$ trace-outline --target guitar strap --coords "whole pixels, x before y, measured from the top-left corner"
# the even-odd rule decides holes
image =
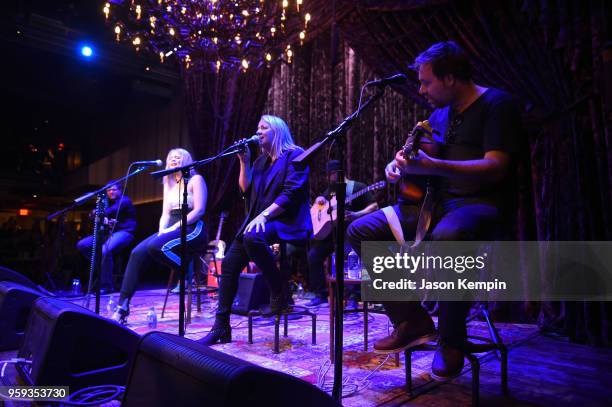
[[[432,217],[434,199],[433,198],[433,188],[428,181],[426,190],[426,194],[420,211],[419,218],[416,229],[415,240],[412,246],[414,248],[419,245],[426,235],[430,225]]]
[[[417,247],[427,234],[431,222],[433,209],[434,198],[433,187],[428,184],[425,197],[420,212],[414,242],[411,246],[411,248]],[[401,225],[401,223],[392,205],[382,209],[392,233],[397,242],[404,246],[405,243],[404,234]]]
[[[390,228],[397,242],[404,246],[405,241],[403,232],[400,221],[392,205],[387,207],[381,208],[386,218]]]

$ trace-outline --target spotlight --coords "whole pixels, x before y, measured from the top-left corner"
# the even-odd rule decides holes
[[[89,45],[85,45],[81,47],[81,53],[83,57],[90,58],[92,55],[93,57],[93,50]]]

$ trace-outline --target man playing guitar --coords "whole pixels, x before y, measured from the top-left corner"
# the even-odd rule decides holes
[[[441,152],[436,158],[423,148],[407,155],[403,148],[386,167],[387,181],[394,183],[406,177],[423,176],[436,179],[435,198],[431,200],[431,226],[428,238],[433,241],[492,240],[500,238],[495,234],[505,228],[515,211],[514,156],[518,149],[520,138],[523,134],[518,108],[509,95],[501,90],[479,86],[472,81],[472,68],[466,53],[454,41],[436,43],[416,58],[413,68],[417,71],[420,84],[419,92],[435,109],[429,119],[432,127],[440,132]],[[464,363],[466,334],[466,317],[470,307],[470,302],[439,303],[439,342],[432,366],[432,377],[437,380],[447,380],[460,374]],[[427,342],[436,336],[435,327],[429,315],[418,302],[386,302],[385,310],[395,328],[393,334],[376,342],[374,347],[378,352],[392,353]],[[347,237],[353,248],[360,253],[362,241],[393,240],[396,236],[382,210],[358,220],[348,228]],[[406,240],[419,241],[421,205],[399,202],[392,209],[399,221]]]

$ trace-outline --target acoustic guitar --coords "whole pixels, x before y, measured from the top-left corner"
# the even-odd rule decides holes
[[[411,159],[415,158],[418,154],[419,149],[423,150],[429,155],[434,157],[438,155],[440,143],[435,140],[433,136],[440,133],[432,128],[428,120],[417,123],[407,138],[405,143],[402,149],[404,157]],[[419,203],[423,201],[429,177],[424,176],[413,175],[402,177],[398,184],[399,186],[399,195],[406,200],[412,203]]]
[[[228,216],[228,212],[222,211],[220,215],[219,225],[216,234],[215,239],[208,243],[209,248],[213,251],[216,259],[224,259],[224,254],[226,247],[226,243],[222,240],[220,238],[221,233],[223,224]]]
[[[317,240],[325,239],[331,232],[337,217],[337,203],[335,195],[330,201],[327,200],[323,203],[316,203],[311,207],[310,211],[313,227],[313,238]],[[357,198],[369,192],[381,189],[385,187],[387,181],[379,181],[364,188],[348,196],[345,200],[345,204],[347,205]]]

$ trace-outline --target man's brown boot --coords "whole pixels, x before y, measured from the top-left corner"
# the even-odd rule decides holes
[[[425,328],[411,326],[410,322],[403,322],[397,325],[391,335],[388,336],[378,341],[374,344],[374,348],[377,353],[396,353],[434,340],[438,337],[434,327],[433,322],[430,321]]]

